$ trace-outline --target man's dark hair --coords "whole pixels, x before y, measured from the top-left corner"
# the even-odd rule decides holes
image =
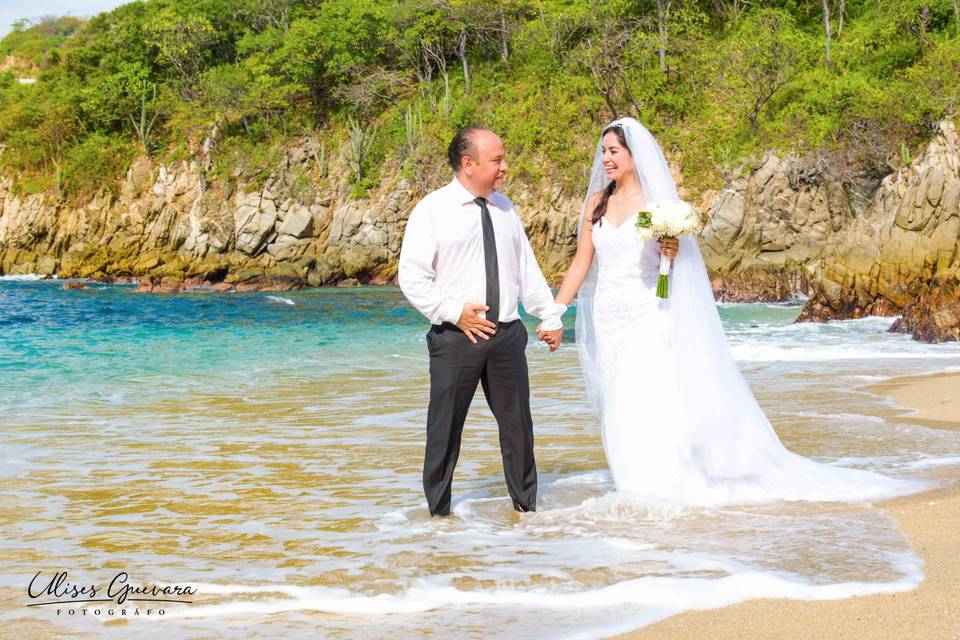
[[[490,131],[487,127],[472,125],[463,128],[458,131],[450,142],[447,152],[448,156],[448,161],[452,169],[456,172],[461,168],[462,160],[464,156],[474,154],[476,150],[474,142],[474,134],[479,131]]]

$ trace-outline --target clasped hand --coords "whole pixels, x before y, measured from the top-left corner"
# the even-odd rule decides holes
[[[551,352],[558,350],[563,334],[563,329],[561,328],[553,330],[541,330],[542,323],[537,325],[536,330],[537,331],[538,341],[544,341],[548,346]]]

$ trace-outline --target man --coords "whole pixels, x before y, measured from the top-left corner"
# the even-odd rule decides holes
[[[528,312],[544,320],[538,334],[555,351],[562,335],[561,316],[565,307],[554,303],[552,292],[541,272],[512,201],[498,191],[507,169],[503,145],[498,135],[483,127],[467,127],[457,133],[448,147],[448,161],[456,176],[450,183],[427,195],[413,210],[407,222],[399,263],[399,284],[406,298],[433,323],[427,335],[431,379],[423,476],[424,490],[431,515],[449,515],[453,472],[459,455],[463,424],[479,381],[497,422],[507,488],[517,511],[535,511],[537,479],[533,448],[533,428],[529,405],[528,373],[525,352],[528,334],[517,313],[518,298]]]

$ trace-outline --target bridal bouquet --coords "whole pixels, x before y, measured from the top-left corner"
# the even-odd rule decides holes
[[[675,202],[655,202],[647,204],[638,214],[636,224],[638,234],[642,240],[670,238],[690,234],[695,235],[700,233],[703,229],[703,222],[698,210],[684,201]],[[670,259],[661,253],[657,291],[657,297],[668,298],[668,276],[670,269]]]

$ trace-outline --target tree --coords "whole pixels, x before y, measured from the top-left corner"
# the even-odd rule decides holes
[[[505,63],[509,58],[509,38],[515,30],[521,19],[532,14],[532,5],[521,0],[495,0],[479,3],[472,0],[448,0],[444,6],[450,21],[456,25],[457,31],[456,43],[453,52],[461,63],[464,76],[464,95],[469,95],[471,91],[471,75],[468,57],[472,51],[496,50],[496,55]]]
[[[82,25],[83,21],[78,18],[67,16],[62,17],[46,16],[35,20],[21,19],[14,22],[12,30],[4,39],[0,51],[0,55],[8,55],[23,63],[40,67],[49,66],[49,55],[56,55],[60,46]]]
[[[714,0],[714,11],[716,16],[721,20],[728,20],[735,25],[739,22],[740,17],[746,7],[753,4],[749,0]]]
[[[341,103],[350,107],[353,112],[365,118],[373,118],[385,105],[389,104],[400,94],[408,83],[407,78],[402,72],[380,67],[373,67],[369,72],[354,81],[337,86],[331,94]]]
[[[487,30],[488,36],[496,45],[502,63],[509,63],[509,43],[511,38],[525,20],[535,16],[533,4],[524,0],[497,0],[493,2],[480,3],[488,11]]]
[[[846,0],[839,0],[838,19],[838,27],[836,36],[837,40],[841,40],[844,22],[846,4]]]
[[[290,17],[293,6],[292,0],[244,0],[235,3],[235,15],[254,31],[258,33],[270,29],[287,30],[290,25]]]
[[[642,34],[639,21],[635,19],[621,19],[603,17],[590,19],[589,33],[571,53],[570,58],[574,65],[588,72],[595,89],[599,92],[614,118],[618,118],[625,108],[637,114],[642,110],[642,106],[635,97],[631,88],[629,75],[637,68],[643,51],[638,34]]]
[[[426,0],[408,0],[394,6],[389,18],[393,26],[394,37],[391,42],[403,64],[408,68],[413,69],[419,82],[428,83],[433,79],[435,72],[445,76],[447,71],[447,60],[452,54],[459,32],[440,4]]]
[[[23,172],[42,167],[48,175],[52,175],[57,196],[63,196],[64,174],[64,158],[68,148],[80,138],[81,130],[75,114],[69,106],[49,96],[43,102],[29,101],[13,104],[0,116],[0,138],[6,142],[7,148],[3,155],[4,164]]]
[[[247,135],[251,134],[249,117],[252,110],[250,98],[250,89],[253,79],[248,70],[242,66],[232,64],[214,67],[203,74],[201,83],[203,100],[211,111],[214,121],[229,125],[231,120],[239,120],[242,124]]]
[[[464,78],[464,96],[470,95],[471,83],[467,53],[468,36],[469,32],[468,27],[462,25],[458,36],[456,50],[457,57],[461,60]]]
[[[128,115],[141,146],[145,151],[148,150],[148,139],[159,114],[159,111],[152,107],[157,98],[157,85],[145,79],[141,82],[140,95],[140,107],[139,111],[136,115],[132,113]]]
[[[832,69],[831,54],[830,55],[831,34],[831,30],[828,0],[822,0],[823,13],[825,30],[826,65],[828,70]]]
[[[161,57],[173,67],[178,77],[182,97],[188,100],[193,100],[200,96],[196,80],[205,67],[210,56],[210,50],[217,38],[216,31],[210,21],[202,14],[191,14],[181,15],[171,9],[164,9],[145,25],[148,41],[156,47]]]
[[[127,125],[131,125],[135,137],[143,149],[147,151],[150,134],[160,114],[157,102],[157,82],[151,78],[150,70],[140,63],[122,63],[114,73],[97,78],[83,90],[80,104],[83,120],[91,128],[103,131],[124,130]]]
[[[657,0],[657,12],[658,38],[658,49],[660,65],[660,69],[662,73],[667,73],[666,58],[666,52],[670,11],[672,0]]]
[[[772,9],[759,9],[750,13],[741,23],[731,42],[731,48],[727,54],[718,73],[723,86],[733,93],[733,102],[740,102],[743,106],[743,112],[754,131],[758,131],[760,113],[778,91],[796,77],[803,65],[806,56],[802,33],[797,30],[789,13]]]
[[[430,82],[436,72],[446,79],[448,62],[455,60],[460,63],[464,78],[464,95],[469,95],[472,86],[471,55],[494,53],[502,62],[508,63],[510,54],[510,39],[525,19],[533,15],[533,5],[525,0],[492,0],[481,3],[464,0],[407,0],[398,4],[390,14],[395,36],[394,44],[402,61],[416,72],[417,78],[421,83]]]
[[[315,12],[305,14],[293,20],[288,30],[269,29],[260,34],[246,36],[238,45],[239,52],[247,58],[245,64],[255,76],[270,75],[288,96],[307,94],[315,113],[336,103],[336,98],[347,95],[343,88],[360,81],[385,62],[385,53],[391,40],[390,25],[380,4],[371,0],[328,0]]]

